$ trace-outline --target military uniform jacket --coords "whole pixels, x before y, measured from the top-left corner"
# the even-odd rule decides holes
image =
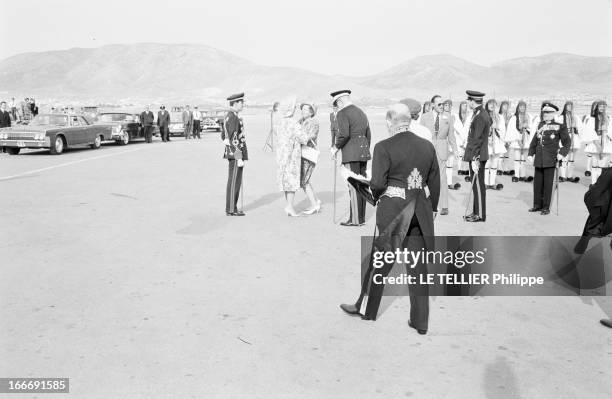
[[[488,113],[484,111],[481,105],[474,110],[474,114],[470,125],[466,147],[463,161],[469,162],[478,156],[480,161],[484,161],[488,160],[488,138],[492,121]]]
[[[557,163],[557,156],[559,152],[562,156],[566,156],[570,150],[571,140],[565,126],[555,121],[547,122],[542,121],[538,124],[538,128],[532,139],[529,149],[528,156],[534,156],[534,166],[539,168],[554,167]],[[558,148],[561,141],[562,147]]]
[[[336,118],[338,126],[338,131],[335,138],[335,147],[342,150],[342,163],[353,162],[366,162],[371,159],[370,151],[371,133],[367,117],[361,109],[351,103],[337,112]]]
[[[245,137],[243,121],[234,111],[229,111],[225,117],[221,137],[222,140],[228,139],[231,144],[226,146],[223,158],[230,160],[239,159],[248,160],[248,152]]]
[[[438,162],[433,144],[426,140],[421,138],[410,132],[401,132],[376,144],[372,161],[372,177],[370,185],[374,199],[378,200],[376,215],[376,222],[380,235],[377,239],[375,244],[378,248],[387,250],[398,247],[404,239],[415,215],[428,247],[433,247],[433,213],[437,208],[440,191],[440,178]],[[403,188],[398,192],[388,192],[389,187]],[[427,199],[425,187],[429,190],[430,195]]]

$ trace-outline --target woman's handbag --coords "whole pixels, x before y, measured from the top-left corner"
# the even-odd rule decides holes
[[[319,154],[320,156],[320,152],[317,148],[310,147],[307,145],[302,145],[301,148],[301,157],[315,164],[318,162]]]

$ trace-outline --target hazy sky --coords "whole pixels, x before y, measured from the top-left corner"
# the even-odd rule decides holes
[[[586,55],[612,56],[612,0],[508,0],[441,0],[435,1],[409,0],[339,0],[250,0],[218,1],[48,0],[0,0],[2,12],[0,59],[24,52],[66,49],[73,47],[96,47],[107,44],[149,42],[206,44],[262,64],[282,66],[295,66],[319,72],[334,74],[365,75],[379,72],[415,56],[440,53],[449,53],[483,65],[514,57],[538,55],[551,52],[568,52]]]

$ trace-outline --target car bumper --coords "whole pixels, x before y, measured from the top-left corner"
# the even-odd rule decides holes
[[[50,148],[50,143],[48,139],[42,140],[0,140],[0,147],[4,147],[27,148]]]

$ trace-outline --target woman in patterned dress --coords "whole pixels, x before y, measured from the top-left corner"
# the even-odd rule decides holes
[[[320,212],[321,206],[321,201],[317,198],[313,188],[310,182],[311,176],[316,164],[309,160],[302,157],[301,160],[301,171],[300,186],[304,191],[310,202],[311,206],[306,210],[302,212],[308,215]],[[302,117],[300,120],[300,124],[306,135],[307,141],[306,146],[317,149],[317,140],[319,129],[319,125],[318,120],[314,118],[316,111],[314,104],[310,103],[303,103],[301,106]]]
[[[277,140],[275,148],[278,167],[277,176],[277,180],[279,189],[284,192],[286,201],[285,213],[289,216],[299,216],[295,210],[293,204],[296,190],[300,189],[301,161],[301,145],[306,144],[308,140],[307,136],[302,127],[294,117],[296,106],[295,97],[281,102],[280,111],[282,118],[278,118],[278,125],[276,126]]]

